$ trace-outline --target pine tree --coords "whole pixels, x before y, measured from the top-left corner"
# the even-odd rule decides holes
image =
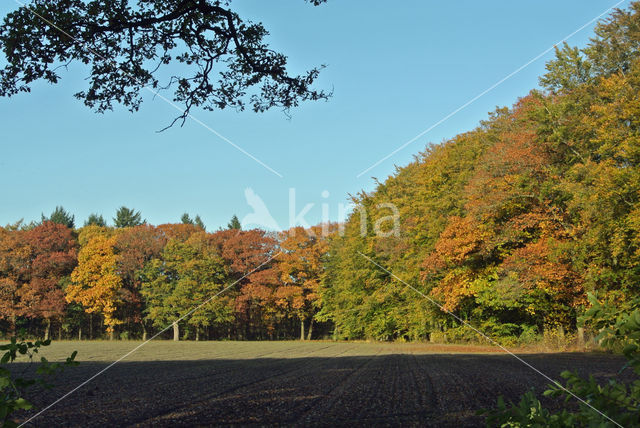
[[[116,228],[132,227],[141,225],[147,222],[142,219],[140,211],[136,211],[123,206],[117,211],[115,219],[113,217],[114,224]]]
[[[93,213],[92,212],[87,219],[84,224],[85,228],[87,226],[95,225],[94,226],[106,227],[106,222],[103,216],[98,214]]]
[[[195,219],[194,220],[195,225],[203,229],[204,230],[206,230],[206,227],[201,219],[199,215],[196,215]]]
[[[75,217],[69,213],[61,206],[56,206],[55,210],[52,213],[49,218],[45,217],[42,213],[42,223],[49,221],[57,224],[61,224],[66,226],[71,229],[73,229],[75,225]]]
[[[230,229],[241,230],[242,228],[241,224],[237,216],[235,215],[234,214],[227,226],[227,229]]]

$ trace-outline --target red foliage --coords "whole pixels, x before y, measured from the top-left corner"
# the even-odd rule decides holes
[[[30,280],[23,283],[20,289],[21,303],[24,315],[28,317],[49,319],[62,317],[66,304],[62,287],[62,281],[70,275],[77,263],[77,243],[71,230],[66,226],[50,222],[46,222],[24,233],[24,243],[30,248]]]

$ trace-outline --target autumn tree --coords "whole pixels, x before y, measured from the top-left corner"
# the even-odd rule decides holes
[[[245,231],[240,231],[232,229],[218,231],[212,235],[212,240],[228,268],[230,280],[237,281],[237,285],[229,293],[235,298],[235,311],[237,323],[244,325],[243,332],[238,331],[241,337],[248,338],[254,336],[254,331],[266,323],[265,328],[272,329],[275,322],[273,308],[274,291],[278,283],[278,275],[273,258],[277,255],[276,239],[263,230],[256,229]]]
[[[387,340],[403,338],[412,339],[424,339],[431,331],[440,329],[441,321],[434,307],[417,298],[415,293],[373,264],[365,256],[393,272],[408,283],[427,292],[433,283],[421,284],[422,264],[445,227],[449,216],[462,214],[464,203],[463,193],[479,157],[495,137],[495,128],[503,126],[505,112],[499,109],[482,127],[439,144],[432,144],[410,164],[398,169],[396,173],[377,185],[373,192],[361,192],[353,197],[354,209],[337,235],[330,238],[329,250],[325,263],[326,267],[320,289],[322,307],[316,318],[325,321],[331,321],[335,324],[334,337],[355,339],[372,338]],[[382,230],[393,222],[393,211],[390,206],[398,210],[399,234],[376,234],[376,224]]]
[[[71,274],[72,283],[66,288],[66,301],[75,302],[83,305],[88,313],[100,313],[104,318],[104,323],[111,339],[113,339],[116,325],[123,323],[117,313],[123,303],[122,288],[122,280],[118,273],[118,258],[115,252],[116,238],[106,233],[95,233],[81,249],[78,256],[78,265]]]
[[[0,319],[8,320],[10,324],[11,334],[15,335],[17,318],[23,314],[24,308],[20,296],[20,289],[22,285],[28,281],[29,275],[28,267],[29,267],[30,250],[24,239],[24,231],[16,230],[10,231],[0,227]]]
[[[452,216],[435,246],[434,251],[425,261],[425,278],[437,281],[432,294],[443,301],[445,309],[500,323],[516,321],[542,329],[552,326],[575,327],[576,307],[584,301],[584,294],[579,277],[561,251],[562,246],[569,242],[571,234],[567,229],[568,218],[562,207],[556,205],[557,185],[552,156],[545,140],[538,137],[536,116],[543,106],[538,98],[530,96],[519,101],[509,115],[510,126],[498,134],[498,139],[483,155],[465,190],[465,211],[463,216]]]
[[[163,224],[156,227],[164,234],[164,235],[167,240],[172,239],[182,242],[187,241],[191,235],[202,232],[202,229],[196,225],[192,224],[187,224],[181,223],[179,224]]]
[[[226,273],[222,259],[204,232],[191,236],[186,242],[170,240],[164,248],[160,257],[150,260],[142,272],[142,281],[141,292],[145,300],[147,317],[159,329],[171,324],[173,328],[173,340],[180,340],[179,319],[198,307],[185,321],[195,329],[196,341],[202,328],[214,324],[219,324],[229,321],[232,310],[225,297],[210,299],[223,289],[226,283]]]
[[[153,258],[159,256],[168,240],[162,231],[152,226],[146,224],[138,226],[120,229],[115,235],[116,243],[114,249],[117,256],[117,272],[122,282],[122,321],[128,321],[141,325],[144,341],[147,336],[147,330],[144,320],[144,303],[140,293],[140,287],[141,283],[139,275],[145,264]]]
[[[262,24],[245,21],[232,9],[229,2],[206,0],[171,0],[160,3],[146,0],[135,2],[96,1],[32,0],[6,16],[0,31],[0,39],[5,57],[5,66],[0,72],[0,95],[7,96],[29,91],[33,82],[41,80],[51,83],[59,82],[61,66],[73,63],[91,64],[88,88],[74,95],[88,106],[99,112],[111,110],[116,102],[136,111],[141,106],[143,89],[163,90],[174,88],[173,100],[183,105],[183,114],[177,119],[186,120],[192,107],[200,106],[207,110],[230,108],[242,110],[248,104],[257,113],[276,107],[287,110],[298,105],[301,101],[327,99],[329,94],[311,88],[319,73],[317,67],[299,76],[288,74],[286,56],[271,49],[265,41],[269,33]],[[163,70],[170,66],[177,67],[183,72],[162,82]],[[315,6],[325,0],[311,0]]]
[[[69,282],[71,274],[77,263],[77,245],[71,230],[65,225],[49,221],[24,233],[24,240],[30,251],[30,260],[29,281],[24,283],[20,289],[21,301],[24,308],[24,315],[30,318],[45,319],[45,340],[49,338],[51,323],[52,319],[59,321],[64,317],[66,304],[64,294],[64,288]]]
[[[300,322],[300,339],[305,340],[305,323],[309,325],[307,339],[310,340],[312,336],[314,316],[320,307],[319,294],[319,288],[324,270],[323,260],[328,250],[327,236],[323,235],[323,226],[315,226],[308,229],[297,227],[281,233],[279,246],[282,253],[279,257],[277,265],[281,282],[275,292],[276,305],[284,308],[288,314],[295,314]]]

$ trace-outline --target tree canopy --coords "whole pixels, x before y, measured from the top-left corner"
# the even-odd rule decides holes
[[[143,220],[140,211],[136,211],[132,209],[122,206],[116,213],[116,217],[113,218],[115,228],[121,228],[138,226],[144,224],[147,220]]]
[[[49,221],[57,224],[61,224],[66,226],[72,229],[75,225],[75,216],[66,211],[62,206],[57,206],[49,217],[45,217],[43,213],[42,217],[42,223]]]
[[[29,92],[33,83],[40,80],[55,84],[61,79],[61,70],[74,62],[89,66],[88,87],[74,95],[97,112],[111,110],[115,104],[121,104],[133,112],[139,109],[144,89],[155,91],[173,90],[172,100],[183,106],[183,112],[172,124],[179,120],[184,122],[193,106],[209,110],[231,108],[242,110],[248,106],[258,113],[276,107],[288,110],[303,101],[327,99],[330,94],[312,87],[322,67],[314,68],[300,75],[291,75],[287,69],[287,56],[271,49],[265,41],[269,33],[262,24],[243,20],[231,7],[232,1],[204,0],[169,0],[161,2],[149,0],[103,1],[61,0],[32,0],[6,16],[0,29],[0,39],[6,63],[0,71],[0,96],[11,96],[21,92]],[[324,0],[311,0],[312,5],[319,5]]]
[[[0,229],[0,325],[13,331],[21,322],[39,330],[53,323],[90,326],[95,319],[109,333],[144,335],[173,323],[175,337],[254,339],[328,337],[347,339],[477,341],[476,333],[458,321],[462,320],[504,344],[519,344],[552,332],[573,334],[579,327],[578,320],[600,301],[630,312],[640,291],[640,58],[636,55],[640,36],[640,2],[634,2],[628,11],[617,11],[596,27],[596,35],[585,49],[560,47],[542,79],[546,89],[531,91],[509,107],[498,108],[476,128],[438,144],[431,145],[369,192],[360,192],[352,198],[356,206],[344,224],[291,229],[277,234],[258,229],[242,230],[235,215],[226,227],[209,233],[186,213],[179,224],[146,225],[140,213],[122,206],[110,228],[93,223],[72,231],[72,219],[60,206],[51,217],[62,220],[25,225],[19,222]],[[400,233],[384,233],[390,206],[399,215]],[[202,312],[189,312],[203,302]]]
[[[89,215],[89,216],[85,222],[84,225],[85,226],[93,225],[103,227],[107,226],[106,222],[103,216],[98,214],[93,213]]]

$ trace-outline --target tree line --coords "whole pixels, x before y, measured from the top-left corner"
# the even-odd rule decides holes
[[[175,338],[256,339],[331,337],[349,339],[470,341],[476,334],[450,316],[451,312],[491,336],[509,343],[532,341],[549,331],[576,333],[577,319],[589,309],[588,293],[604,303],[629,311],[640,286],[640,32],[640,3],[634,1],[628,10],[617,10],[596,26],[594,36],[586,48],[558,47],[538,88],[517,101],[511,108],[498,108],[477,128],[438,144],[433,144],[370,191],[354,195],[355,209],[346,222],[327,236],[320,226],[277,233],[239,229],[237,218],[226,229],[207,233],[200,219],[184,215],[181,224],[147,225],[136,211],[122,207],[110,228],[101,216],[93,214],[83,227],[75,228],[73,217],[60,208],[37,224],[8,226],[0,230],[0,317],[7,332],[22,325],[48,336],[51,326],[81,336],[146,337],[185,317],[171,329]],[[378,233],[372,225],[387,217],[390,204],[399,214],[400,233]],[[439,303],[434,305],[414,290]],[[193,315],[188,311],[205,302]]]
[[[241,339],[312,338],[314,333],[314,316],[318,308],[321,259],[326,252],[328,242],[320,227],[306,229],[299,227],[282,233],[268,233],[262,230],[242,230],[237,217],[233,217],[227,228],[208,233],[199,217],[182,216],[181,223],[153,226],[146,223],[138,212],[122,206],[114,220],[114,227],[107,226],[102,216],[92,215],[82,228],[74,229],[74,217],[58,206],[53,213],[38,223],[9,225],[0,229],[0,315],[3,331],[11,335],[19,328],[24,328],[34,335],[50,338],[52,326],[56,326],[60,337],[96,338],[100,337],[145,338],[170,326],[174,339]],[[315,330],[323,334],[326,323]]]
[[[434,337],[464,340],[476,335],[446,312],[452,312],[492,336],[521,341],[548,331],[576,331],[576,319],[588,309],[587,293],[624,310],[640,291],[640,67],[640,3],[634,2],[628,10],[617,10],[595,27],[595,35],[583,50],[565,44],[556,49],[556,57],[546,64],[547,73],[540,78],[541,89],[533,90],[510,108],[497,108],[478,128],[427,148],[410,164],[399,169],[371,192],[357,194],[353,200],[374,219],[386,214],[375,209],[381,203],[393,203],[401,213],[402,237],[379,237],[370,230],[363,238],[357,212],[347,222],[344,235],[333,240],[327,260],[327,271],[319,318],[333,320],[340,338],[415,339]],[[366,259],[363,254],[441,304],[443,311]]]

